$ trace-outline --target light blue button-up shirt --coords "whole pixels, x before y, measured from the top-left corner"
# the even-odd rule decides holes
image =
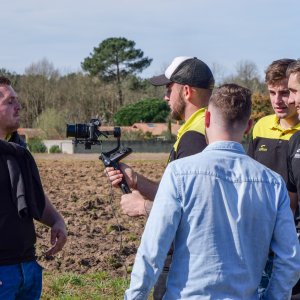
[[[130,287],[125,294],[125,299],[147,299],[152,287],[156,282],[162,270],[167,253],[174,239],[174,254],[167,282],[167,289],[164,299],[258,299],[257,289],[263,272],[270,247],[276,254],[273,272],[268,288],[262,297],[266,299],[287,299],[289,292],[300,276],[300,256],[298,240],[285,184],[281,176],[248,157],[239,143],[225,141],[212,143],[201,153],[178,160],[169,164],[161,181],[137,254],[132,274]]]

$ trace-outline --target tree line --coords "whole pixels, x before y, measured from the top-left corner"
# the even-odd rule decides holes
[[[155,87],[150,84],[148,79],[137,75],[151,64],[152,59],[144,56],[143,51],[135,48],[135,43],[124,38],[111,38],[105,40],[87,57],[81,63],[82,71],[63,74],[46,58],[31,64],[25,69],[24,74],[18,74],[5,69],[0,69],[0,73],[6,76],[12,81],[12,85],[19,97],[19,101],[22,106],[21,117],[22,128],[40,128],[47,132],[47,129],[54,128],[64,137],[66,124],[85,123],[92,118],[99,118],[103,125],[115,125],[116,120],[119,125],[128,126],[131,120],[135,122],[141,118],[136,114],[137,110],[142,113],[147,105],[145,99],[152,98],[148,101],[163,100],[165,95],[165,87]],[[225,76],[221,65],[215,62],[210,66],[217,81],[217,86],[226,83],[233,82],[248,88],[253,92],[253,117],[257,119],[272,112],[266,84],[259,78],[257,66],[252,61],[241,61],[236,64],[236,69],[232,74]],[[165,111],[160,114],[152,113],[152,115],[161,121],[171,119],[167,108],[155,101],[155,107]],[[117,113],[120,109],[129,106],[135,108],[135,115],[130,117],[130,109],[126,109],[126,113]],[[142,121],[155,122],[148,115],[144,113]],[[121,115],[125,116],[126,121],[123,125]],[[131,106],[139,101],[144,100],[135,106]]]

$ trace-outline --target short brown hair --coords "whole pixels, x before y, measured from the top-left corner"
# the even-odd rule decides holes
[[[296,76],[297,79],[300,84],[300,59],[297,59],[299,60],[293,62],[293,63],[288,66],[286,73],[287,78],[289,78],[290,75],[294,73],[297,73]]]
[[[273,61],[270,66],[269,66],[265,72],[266,74],[265,78],[265,82],[269,85],[275,84],[282,80],[286,78],[286,73],[288,66],[294,62],[296,61],[293,59],[281,59],[279,60]]]
[[[0,75],[0,84],[5,85],[11,85],[11,81],[6,77],[4,75]]]
[[[244,123],[248,122],[251,114],[252,104],[251,96],[251,91],[248,89],[235,84],[225,84],[216,89],[209,101],[209,105],[213,105],[218,111],[222,116],[223,121],[228,125],[234,125],[237,123]]]

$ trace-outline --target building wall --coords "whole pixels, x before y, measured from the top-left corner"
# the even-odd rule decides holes
[[[75,153],[74,152],[73,147],[72,140],[45,140],[42,142],[46,145],[47,149],[48,154],[52,145],[58,145],[62,153],[71,154]]]
[[[174,142],[164,141],[143,141],[139,140],[133,141],[134,140],[125,141],[121,140],[121,149],[125,147],[127,147],[132,148],[134,152],[139,153],[169,153],[171,150],[173,146]],[[117,140],[113,141],[104,141],[101,146],[96,145],[91,147],[91,150],[89,150],[85,149],[84,145],[77,145],[74,149],[74,153],[99,153],[111,151],[113,149],[117,147]]]
[[[58,145],[62,152],[67,154],[80,153],[87,153],[85,154],[107,152],[117,147],[117,140],[111,141],[103,141],[102,146],[98,145],[92,146],[90,150],[85,149],[84,145],[79,144],[75,148],[71,140],[45,140],[43,141],[47,148],[48,154],[52,145]],[[174,141],[143,141],[139,140],[133,141],[134,140],[125,141],[121,140],[121,149],[125,147],[132,148],[135,153],[169,153],[174,145]],[[247,154],[247,152],[249,145],[249,141],[243,141],[242,145]]]
[[[133,148],[131,149],[137,153],[169,153],[174,145],[174,141],[143,141],[139,140],[133,141],[134,140],[124,141],[121,140],[121,149],[125,147]],[[117,146],[117,140],[113,141],[104,141],[101,146],[96,145],[91,147],[91,151],[84,148],[84,145],[77,145],[74,149],[74,153],[98,153],[107,152],[113,149]],[[243,141],[242,145],[247,153],[249,145],[249,141]]]

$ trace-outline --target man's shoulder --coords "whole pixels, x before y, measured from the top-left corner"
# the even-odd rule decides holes
[[[269,124],[277,117],[275,116],[277,115],[273,114],[271,115],[270,115],[263,117],[257,121],[257,124],[256,122],[255,127],[263,126],[267,124],[267,125],[271,125]]]
[[[195,129],[190,129],[184,133],[181,138],[180,141],[183,140],[198,138],[204,138],[205,140],[205,134],[200,131],[194,130]]]
[[[217,150],[210,151],[205,151],[171,162],[170,167],[176,175],[193,174],[205,174],[211,176],[216,174],[220,177],[224,174],[224,178],[230,173],[238,182],[241,178],[242,181],[254,181],[268,182],[274,184],[284,184],[282,177],[278,174],[250,157],[244,153],[230,152],[232,151],[221,152]]]
[[[253,131],[256,130],[260,130],[261,128],[265,129],[263,128],[269,128],[270,124],[275,120],[273,119],[277,116],[274,114],[272,115],[266,116],[258,120],[256,124],[254,126]]]
[[[289,145],[294,144],[292,145],[298,144],[296,145],[300,145],[300,130],[298,131],[292,135],[290,139],[289,140]]]
[[[253,135],[261,133],[265,133],[269,131],[270,125],[274,120],[274,118],[277,116],[274,114],[272,115],[266,116],[260,119],[254,126],[253,131]]]
[[[8,141],[8,142],[12,142],[18,144],[23,147],[26,148],[27,148],[27,144],[22,140],[17,132],[14,132],[11,136],[9,140]]]

